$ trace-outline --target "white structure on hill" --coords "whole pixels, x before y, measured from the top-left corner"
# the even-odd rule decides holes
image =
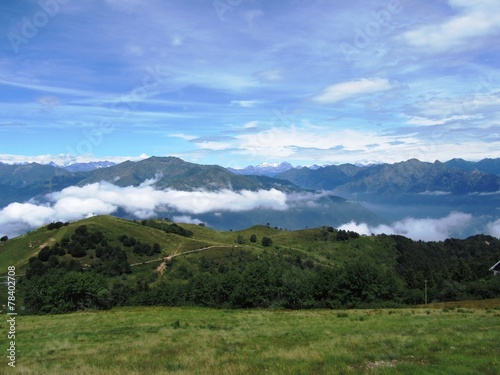
[[[488,270],[493,271],[495,276],[499,274],[500,274],[500,261],[498,262]]]

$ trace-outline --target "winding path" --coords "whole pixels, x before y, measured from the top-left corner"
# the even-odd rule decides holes
[[[185,252],[179,253],[178,252],[179,249],[181,245],[179,245],[179,246],[173,254],[166,257],[148,261],[136,263],[130,265],[131,267],[139,265],[151,263],[156,262],[163,261],[163,262],[158,268],[158,270],[162,269],[164,270],[166,266],[166,263],[175,257],[192,253],[197,252],[205,251],[214,248],[235,248],[239,247],[235,245],[227,246],[214,245],[194,250],[190,250]]]

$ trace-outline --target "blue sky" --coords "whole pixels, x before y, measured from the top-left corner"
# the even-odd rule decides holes
[[[170,0],[3,0],[0,5],[0,162],[29,161],[67,163],[79,161],[140,159],[149,156],[177,156],[192,162],[238,167],[285,160],[297,165],[357,162],[394,162],[415,158],[429,162],[460,157],[471,160],[500,156],[500,3],[496,0],[394,0],[352,1]]]

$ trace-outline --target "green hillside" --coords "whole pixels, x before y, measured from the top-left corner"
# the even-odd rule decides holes
[[[6,275],[8,266],[15,266],[19,279],[18,298],[29,313],[56,313],[92,308],[104,309],[125,305],[160,305],[179,306],[190,305],[231,308],[269,307],[292,308],[345,308],[402,305],[424,303],[424,286],[427,285],[429,301],[449,301],[500,297],[500,279],[487,270],[500,259],[500,240],[490,236],[474,236],[464,240],[449,239],[443,242],[417,242],[401,236],[361,236],[357,233],[326,227],[290,231],[261,225],[238,231],[217,231],[201,225],[176,224],[166,220],[131,221],[109,216],[98,216],[72,223],[54,223],[0,244],[0,275]],[[1,299],[7,300],[4,289]]]

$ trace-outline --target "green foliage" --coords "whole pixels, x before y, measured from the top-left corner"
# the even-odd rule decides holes
[[[413,241],[401,236],[362,236],[328,227],[291,231],[282,231],[264,226],[255,226],[246,230],[234,232],[219,232],[195,225],[182,225],[183,230],[192,232],[192,237],[180,236],[149,225],[172,226],[170,222],[154,220],[137,223],[109,217],[95,217],[51,232],[44,228],[28,235],[0,244],[0,260],[7,259],[7,255],[16,258],[18,250],[24,256],[26,279],[30,280],[56,272],[94,273],[104,276],[109,289],[108,306],[140,305],[197,306],[224,308],[278,308],[295,309],[376,307],[424,303],[424,280],[428,281],[428,301],[439,301],[500,297],[500,277],[495,277],[487,270],[500,259],[500,241],[490,236],[474,236],[464,240],[447,240],[443,242]],[[162,273],[154,272],[160,264],[162,250],[176,256],[167,261]],[[33,243],[30,258],[23,251]]]
[[[161,230],[167,233],[171,233],[179,235],[186,237],[193,237],[193,232],[178,225],[174,223],[170,224],[164,221],[159,221],[150,219],[148,220],[142,220],[142,225]]]
[[[262,241],[261,240],[262,246],[263,246],[267,247],[272,245],[273,242],[271,238],[263,236]]]
[[[422,290],[426,280],[428,280],[429,292],[429,300],[437,299],[443,301],[490,298],[498,296],[496,286],[487,281],[491,276],[490,267],[500,259],[500,241],[492,236],[476,235],[463,240],[453,239],[448,239],[443,242],[432,242],[414,241],[402,236],[390,236],[395,242],[398,255],[396,259],[397,263],[395,269],[405,282],[408,289],[417,289]]]
[[[64,313],[86,309],[102,309],[110,307],[109,291],[106,286],[107,285],[103,277],[95,273],[67,272],[61,269],[49,271],[43,275],[36,275],[23,283],[22,292],[26,311],[33,314],[56,313]]]
[[[127,254],[119,247],[115,247],[98,245],[96,249],[96,257],[102,261],[93,265],[93,269],[97,272],[109,276],[118,276],[124,274],[129,274],[132,272],[129,264],[127,260]]]
[[[64,226],[68,226],[69,224],[68,222],[64,223],[59,221],[57,222],[55,222],[48,224],[47,228],[48,230],[59,229],[63,227]]]
[[[350,239],[360,238],[358,237],[361,236],[357,233],[352,231],[347,230],[338,230],[336,236],[336,240],[341,241],[346,241]]]
[[[394,271],[380,267],[372,262],[366,261],[362,261],[354,263],[348,264],[340,275],[336,285],[337,295],[342,306],[351,308],[356,307],[361,307],[382,302],[391,302],[396,303],[400,302],[403,294],[403,286],[397,275]]]

